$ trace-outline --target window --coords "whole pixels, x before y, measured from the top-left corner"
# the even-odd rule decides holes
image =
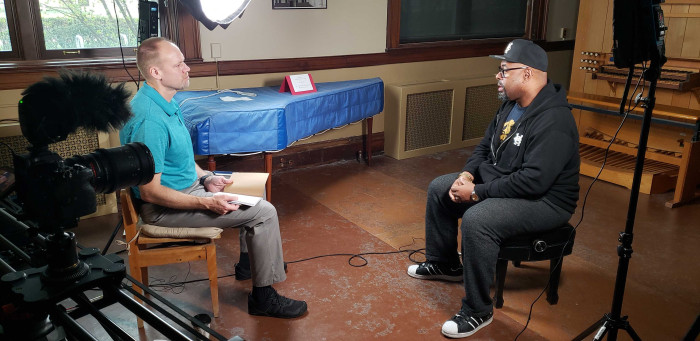
[[[5,58],[16,58],[19,56],[16,45],[16,38],[12,35],[15,33],[10,31],[10,27],[14,27],[14,18],[12,10],[13,6],[7,6],[6,3],[14,0],[5,0],[5,2],[0,1],[0,59]]]
[[[527,0],[512,1],[492,0],[450,0],[436,1],[404,0],[401,5],[400,28],[400,43],[410,43],[484,38],[521,37],[525,35]]]
[[[102,72],[115,82],[132,80],[138,71],[135,64],[135,25],[138,15],[138,0],[87,0],[0,0],[0,36],[4,41],[9,36],[11,48],[3,47],[0,51],[0,90],[24,88],[62,68],[71,68]],[[195,66],[202,61],[199,37],[199,23],[181,6],[179,1],[169,0],[158,0],[160,28],[161,36],[171,39],[180,47],[189,65]],[[64,22],[70,19],[72,25],[77,22],[88,22],[87,18],[94,16],[102,16],[103,20],[99,27],[65,27],[50,20],[46,23],[42,22],[42,10],[47,18],[62,13]],[[121,53],[118,46],[114,5],[119,19],[120,34],[128,36],[122,42],[125,60],[121,60]],[[75,6],[84,11],[76,13],[60,12],[74,8],[66,6]],[[194,74],[209,75],[208,71],[195,68]],[[54,33],[55,28],[64,30],[68,34]],[[113,38],[96,37],[95,35],[112,35]],[[82,43],[83,48],[76,48],[76,44]]]
[[[8,22],[4,3],[0,3],[0,52],[7,52],[12,51]]]
[[[547,0],[511,0],[507,1],[497,0],[389,0],[388,17],[388,39],[387,46],[389,50],[399,48],[429,46],[453,46],[463,44],[475,44],[523,38],[539,40],[544,38],[544,28],[546,24],[546,14]]]
[[[0,19],[0,58],[7,60],[65,59],[107,57],[121,57],[120,42],[125,56],[135,56],[138,16],[138,0],[1,0],[2,12]]]
[[[50,58],[75,57],[109,56],[119,52],[118,47],[132,48],[126,53],[134,56],[133,49],[136,45],[138,14],[138,0],[117,0],[109,1],[87,0],[39,0],[41,31],[40,35],[43,39],[40,49]]]

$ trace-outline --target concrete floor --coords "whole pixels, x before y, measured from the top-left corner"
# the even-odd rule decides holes
[[[248,315],[246,301],[251,283],[227,277],[219,279],[221,313],[211,326],[226,337],[238,335],[247,340],[439,340],[441,324],[459,310],[463,290],[461,284],[414,280],[406,275],[406,267],[412,263],[406,252],[366,256],[368,264],[363,267],[350,266],[346,255],[295,262],[310,257],[337,253],[390,252],[423,247],[426,186],[436,176],[461,169],[472,149],[468,148],[399,161],[385,156],[375,156],[372,167],[350,161],[275,173],[273,177],[273,201],[279,212],[285,258],[289,263],[288,280],[275,286],[281,294],[308,301],[309,312],[299,319],[283,320]],[[684,336],[700,311],[700,257],[695,249],[700,243],[700,201],[674,209],[663,207],[673,194],[640,195],[634,232],[633,253],[630,261],[622,312],[643,340],[677,340]],[[630,190],[609,183],[596,182],[588,197],[583,221],[578,228],[573,254],[565,258],[559,290],[560,299],[557,305],[549,305],[543,297],[534,305],[531,321],[519,340],[570,340],[610,311],[619,257],[616,253],[618,233],[624,230]],[[525,263],[521,268],[509,267],[504,294],[505,306],[495,312],[494,322],[470,338],[476,340],[512,340],[524,328],[532,302],[546,285],[549,262]],[[207,282],[196,282],[161,294],[192,315],[212,310]],[[118,218],[111,215],[82,221],[76,232],[80,244],[102,248]],[[206,278],[206,268],[200,262],[151,268],[151,283]],[[219,276],[231,275],[238,256],[237,230],[229,230],[217,244]],[[146,341],[162,338],[152,327],[137,330],[135,316],[119,307],[110,307],[104,311],[128,332]],[[571,221],[574,226],[582,216],[581,204],[592,179],[582,176],[580,206]],[[100,339],[108,339],[89,317],[80,321]],[[111,253],[124,247],[115,244],[110,247]],[[631,339],[622,330],[619,340]]]

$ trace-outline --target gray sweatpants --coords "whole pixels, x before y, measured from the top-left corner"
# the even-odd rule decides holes
[[[465,296],[462,300],[462,311],[478,317],[488,314],[493,310],[490,288],[495,276],[495,270],[501,242],[516,235],[544,231],[558,227],[566,223],[572,214],[546,200],[534,200],[507,198],[488,198],[475,204],[455,203],[449,198],[448,192],[459,173],[452,173],[435,178],[429,186],[427,195],[426,218],[426,259],[429,261],[459,263],[458,246],[458,219],[462,219],[461,227],[462,237],[462,258]]]
[[[183,210],[173,209],[149,203],[143,202],[140,212],[142,220],[149,224],[172,227],[218,227],[223,228],[236,227],[241,228],[239,235],[241,252],[248,252],[250,258],[253,286],[260,287],[266,286],[281,282],[286,279],[278,217],[275,207],[266,200],[262,200],[253,207],[241,206],[238,210],[222,215],[206,210]],[[197,182],[191,186],[180,191],[186,194],[202,197],[212,196],[213,193],[207,191]]]

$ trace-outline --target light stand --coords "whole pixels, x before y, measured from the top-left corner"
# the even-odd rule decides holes
[[[621,312],[629,261],[633,252],[632,247],[633,231],[642,173],[647,145],[652,113],[655,103],[655,90],[661,67],[659,58],[652,58],[649,68],[644,71],[644,79],[650,82],[648,97],[642,100],[645,107],[640,135],[627,216],[625,231],[621,232],[618,240],[621,244],[617,248],[619,259],[611,311],[605,314],[602,318],[572,340],[580,341],[597,329],[599,329],[593,340],[600,341],[609,331],[608,340],[613,341],[617,340],[618,329],[624,329],[633,340],[641,340],[634,330],[625,316],[621,316]],[[630,78],[628,78],[625,91],[626,94],[630,84]],[[622,103],[626,102],[626,98],[622,98]],[[630,74],[634,68],[632,64]]]

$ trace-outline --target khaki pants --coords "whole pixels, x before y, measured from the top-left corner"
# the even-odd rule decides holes
[[[250,258],[253,286],[259,287],[266,286],[286,280],[278,217],[275,207],[267,201],[263,200],[253,207],[241,206],[238,210],[222,215],[206,210],[183,210],[173,209],[145,202],[141,206],[140,212],[142,220],[146,223],[154,225],[172,227],[200,227],[241,228],[239,236],[241,248],[241,252],[248,252]],[[213,193],[208,192],[198,182],[180,191],[186,194],[203,197],[213,196]]]

